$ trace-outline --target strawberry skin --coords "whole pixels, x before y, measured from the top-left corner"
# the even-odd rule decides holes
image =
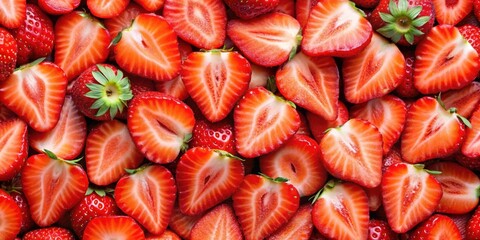
[[[7,80],[9,76],[13,73],[16,64],[18,52],[18,48],[17,43],[15,39],[10,32],[5,29],[0,27],[0,82]]]
[[[230,205],[226,204],[220,204],[214,208],[204,215],[199,220],[192,229],[190,237],[191,240],[207,240],[224,239],[241,240],[243,239],[243,235],[233,209]]]
[[[102,216],[92,219],[86,226],[84,231],[83,240],[113,239],[145,239],[145,235],[142,229],[134,219],[128,216]]]
[[[20,209],[21,211],[21,219],[22,217],[21,223],[20,234],[26,233],[28,231],[32,228],[35,224],[31,217],[29,206],[29,205],[25,196],[22,191],[11,191],[10,194],[13,199]]]
[[[374,219],[370,219],[368,226],[369,226],[369,234],[368,239],[371,240],[393,240],[398,239],[398,237],[396,233],[392,231],[392,230],[386,221]]]
[[[44,227],[46,228],[41,228],[34,230],[31,231],[25,234],[22,239],[25,240],[35,240],[54,239],[71,240],[75,240],[75,237],[73,233],[69,230],[65,228],[59,227]]]
[[[206,147],[212,149],[216,149],[223,150],[230,153],[234,155],[237,154],[235,147],[235,140],[233,122],[231,118],[227,118],[221,121],[214,123],[212,123],[205,119],[201,118],[197,118],[193,129],[192,138],[189,143],[189,147]]]
[[[451,218],[445,215],[439,214],[435,214],[430,217],[424,222],[422,223],[414,230],[409,234],[409,239],[413,240],[434,239],[443,239],[447,238],[453,240],[459,240],[463,239],[459,229]]]
[[[0,122],[0,181],[7,181],[12,179],[20,172],[23,165],[28,154],[28,148],[27,125],[24,121],[17,118]]]
[[[242,19],[251,19],[271,11],[277,6],[279,5],[280,0],[224,0],[225,4],[235,13],[235,15]]]
[[[15,238],[20,231],[22,222],[22,217],[21,210],[12,197],[7,192],[0,188],[0,213],[2,216],[2,223],[0,226],[0,239],[11,239]]]
[[[147,11],[137,4],[135,2],[131,1],[127,6],[124,11],[121,12],[118,16],[111,18],[104,19],[104,23],[109,32],[111,37],[114,38],[125,28],[127,28],[131,25],[132,21],[137,16],[141,13],[146,13]]]
[[[342,125],[349,120],[349,113],[347,108],[343,102],[339,101],[337,109],[337,119],[329,121],[320,116],[314,114],[310,112],[306,112],[306,117],[309,129],[312,133],[313,138],[318,142],[320,142],[326,132],[327,129],[337,127]]]

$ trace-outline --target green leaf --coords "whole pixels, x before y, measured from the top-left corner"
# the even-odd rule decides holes
[[[93,71],[92,74],[95,80],[102,85],[106,85],[108,82],[108,80],[105,75],[98,71]]]
[[[55,155],[57,154],[55,154],[51,151],[47,149],[42,150],[44,151],[44,152],[48,157],[52,159],[56,160],[60,159]]]
[[[466,118],[458,114],[457,115],[457,116],[462,122],[464,124],[469,128],[472,128],[472,125],[470,121]]]
[[[440,171],[433,170],[425,169],[426,172],[433,175],[439,175],[443,173]]]
[[[387,23],[394,23],[396,21],[395,17],[390,14],[386,13],[384,13],[380,12],[379,15],[382,20]]]
[[[402,13],[407,12],[408,8],[408,1],[406,0],[399,0],[398,3],[397,8],[400,13]],[[392,0],[391,0],[392,2],[394,1]]]
[[[414,38],[413,34],[409,32],[407,32],[404,36],[405,40],[411,45],[413,44]]]
[[[423,16],[419,18],[416,18],[416,19],[412,21],[412,25],[415,27],[420,27],[426,24],[430,19],[430,17],[428,16]]]
[[[120,31],[117,35],[110,43],[108,47],[109,49],[112,46],[116,45],[121,40],[123,33],[123,31]]]
[[[410,8],[407,12],[407,14],[410,19],[414,19],[419,15],[422,10],[422,6],[414,6]]]
[[[388,10],[389,8],[390,13],[394,16],[398,16],[400,13],[400,12],[394,0],[390,0]]]

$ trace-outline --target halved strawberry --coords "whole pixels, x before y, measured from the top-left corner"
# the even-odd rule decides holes
[[[322,117],[309,112],[306,113],[306,117],[308,124],[313,136],[317,142],[320,142],[326,132],[326,130],[330,128],[334,128],[343,125],[349,118],[349,113],[347,108],[343,102],[339,101],[337,111],[337,118],[332,121],[327,120]]]
[[[86,169],[90,182],[100,186],[106,186],[119,180],[126,173],[123,169],[134,169],[139,167],[143,161],[144,157],[142,153],[137,149],[130,135],[126,124],[116,120],[103,122],[92,130],[89,133],[86,139],[85,154]]]
[[[63,71],[56,64],[49,62],[39,62],[44,59],[41,59],[19,68],[5,81],[0,82],[0,102],[10,109],[26,122],[30,127],[36,131],[43,132],[53,129],[57,123],[59,119],[66,92],[67,84],[67,79]]]
[[[264,175],[263,176],[252,174],[248,174],[244,179],[241,185],[232,197],[234,210],[241,226],[246,240],[262,239],[268,236],[280,228],[284,224],[288,222],[294,215],[294,213],[298,210],[300,197],[296,188],[285,181],[288,179],[280,178],[273,179]]]
[[[38,5],[47,13],[53,15],[62,15],[67,14],[71,12],[79,6],[81,2],[81,0],[38,0]]]
[[[167,21],[173,28],[177,35],[182,39],[200,49],[212,49],[219,48],[224,44],[226,33],[227,16],[225,6],[222,0],[195,1],[191,0],[184,0],[180,1],[176,0],[166,0],[163,10],[163,15]]]
[[[173,97],[157,92],[144,92],[137,95],[130,101],[127,123],[130,134],[138,149],[151,161],[157,163],[169,163],[176,159],[180,152],[188,147],[186,143],[190,140],[195,122],[193,111],[188,105]]]
[[[0,6],[0,25],[2,25],[7,28],[12,29],[20,27],[26,18],[26,0],[4,0]]]
[[[87,225],[84,232],[83,240],[112,239],[145,239],[144,233],[141,227],[136,223],[134,219],[128,216],[103,216],[92,219]]]
[[[442,186],[443,194],[439,204],[436,210],[437,212],[453,214],[462,214],[470,212],[478,205],[479,201],[478,193],[480,189],[480,179],[473,171],[454,162],[449,161],[435,163],[426,167],[430,170],[441,172],[442,174],[434,175],[437,180]]]
[[[289,220],[287,224],[286,224],[280,228],[266,239],[270,240],[280,240],[289,239],[304,240],[308,240],[313,231],[312,212],[312,205],[307,203],[300,206],[294,216]]]
[[[464,18],[472,11],[473,7],[473,0],[458,0],[454,1],[436,0],[432,0],[434,6],[435,14],[436,21],[440,24],[444,24],[455,25],[461,21]]]
[[[414,84],[416,89],[424,94],[433,94],[453,89],[459,89],[469,84],[477,77],[480,67],[479,53],[463,38],[460,32],[455,26],[444,24],[435,26],[417,46],[415,55],[416,55],[414,78]]]
[[[267,67],[262,66],[252,63],[251,62],[251,67],[252,71],[251,78],[249,85],[249,89],[251,89],[260,86],[267,87],[268,82],[270,77],[274,76],[275,72],[274,69]]]
[[[337,111],[339,92],[339,72],[334,59],[329,57],[311,57],[300,52],[284,65],[276,71],[276,84],[280,93],[287,99],[315,114],[321,116],[327,120],[334,120],[337,116]]]
[[[28,153],[28,148],[27,125],[23,120],[16,118],[0,122],[0,181],[7,181],[13,179],[20,171],[23,165]]]
[[[164,5],[165,0],[133,0],[143,8],[149,12],[154,12],[161,9]]]
[[[161,234],[156,234],[146,233],[146,240],[182,240],[182,238],[174,232],[168,229],[163,233]]]
[[[382,174],[381,169],[383,153],[378,149],[382,149],[382,135],[375,126],[367,121],[360,119],[352,118],[343,125],[339,127],[329,129],[320,142],[321,158],[323,164],[329,173],[338,178],[356,183],[362,186],[372,188],[380,184]]]
[[[406,72],[405,65],[405,59],[402,53],[396,45],[388,41],[375,32],[372,37],[370,42],[362,52],[352,57],[344,59],[342,66],[342,70],[344,83],[344,91],[346,100],[352,103],[360,103],[365,102],[374,98],[381,97],[391,92],[398,86],[405,76]]]
[[[251,68],[249,62],[241,55],[237,52],[230,52],[218,50],[214,50],[207,52],[194,52],[188,55],[182,66],[181,73],[181,77],[186,89],[193,100],[208,120],[212,122],[217,122],[223,119],[230,113],[234,106],[247,90],[251,76]]]
[[[46,132],[38,132],[31,129],[28,134],[29,145],[38,152],[43,152],[44,149],[48,149],[55,153],[58,157],[66,159],[75,159],[83,150],[87,134],[85,117],[78,111],[70,95],[66,95],[58,121],[54,128]]]
[[[130,27],[123,30],[119,40],[114,47],[115,59],[118,65],[124,70],[130,73],[157,81],[164,81],[171,80],[179,74],[181,63],[180,55],[178,45],[177,37],[172,28],[164,18],[153,13],[143,13],[136,16]]]
[[[307,24],[308,18],[310,14],[312,8],[317,4],[319,0],[306,0],[302,1],[295,1],[295,14],[296,18],[300,24],[302,29],[304,29],[306,24]]]
[[[109,32],[111,37],[115,38],[119,32],[120,32],[124,29],[129,27],[134,19],[135,19],[135,17],[142,13],[146,13],[147,11],[134,2],[132,0],[127,6],[124,11],[121,12],[118,16],[106,19],[104,19],[104,23]]]
[[[244,177],[244,168],[242,162],[234,156],[224,151],[199,147],[195,147],[184,153],[177,164],[176,173],[176,181],[178,188],[178,202],[181,212],[188,215],[198,215],[215,206],[230,197],[237,189]]]
[[[279,97],[262,87],[257,87],[248,91],[239,102],[234,111],[234,124],[236,147],[239,154],[247,158],[253,158],[271,152],[276,149],[296,133],[300,125],[300,119],[298,114],[292,104]]]
[[[21,210],[12,197],[7,192],[0,188],[0,215],[2,216],[2,220],[0,223],[0,239],[14,239],[20,231],[22,221],[22,217]]]
[[[99,18],[111,18],[115,17],[119,15],[125,10],[128,5],[130,1],[131,0],[118,0],[114,1],[102,0],[87,0],[86,2],[87,6],[91,13],[93,15]]]
[[[386,95],[382,97],[373,99],[365,103],[353,106],[350,110],[351,117],[363,119],[368,121],[378,128],[379,132],[382,134],[383,146],[383,153],[387,154],[400,137],[404,127],[407,112],[406,105],[401,99],[393,95]]]
[[[46,150],[46,153],[31,155],[27,160],[21,172],[21,180],[24,193],[30,205],[30,209],[32,217],[36,224],[42,227],[48,226],[58,221],[66,211],[74,207],[83,197],[88,187],[88,179],[86,174],[80,165],[76,164],[76,160],[66,160],[60,159],[51,152]]]
[[[466,118],[470,118],[480,102],[480,82],[475,81],[465,87],[455,90],[451,90],[441,94],[441,98],[447,109],[451,108],[453,107],[457,109],[457,113],[462,116]]]
[[[300,42],[300,26],[297,20],[289,15],[277,12],[272,12],[250,20],[233,19],[228,22],[227,27],[227,35],[240,50],[244,55],[248,59],[254,63],[259,65],[268,67],[277,66],[285,62],[297,52],[297,48]]]
[[[289,179],[289,183],[296,187],[299,193],[300,197],[312,195],[318,191],[326,182],[328,175],[321,162],[320,148],[317,142],[309,137],[304,135],[300,135],[296,134],[290,138],[287,142],[271,153],[261,156],[259,160],[260,166],[260,171],[265,174],[274,178],[279,177],[284,177]]]
[[[405,233],[430,216],[436,209],[442,197],[442,188],[440,183],[433,176],[423,169],[423,165],[413,165],[405,163],[397,163],[387,168],[382,177],[382,185],[383,204],[388,222],[394,232],[401,233]]]
[[[191,234],[189,239],[194,240],[207,240],[224,239],[241,240],[243,239],[243,235],[233,209],[230,205],[226,204],[222,204],[217,206],[204,215],[199,220],[192,229]]]
[[[354,56],[364,49],[369,43],[373,33],[371,25],[365,17],[363,13],[359,10],[347,0],[325,0],[319,2],[312,8],[305,27],[303,31],[302,50],[305,54],[313,56],[328,56],[343,57]]]
[[[368,199],[364,190],[359,186],[353,183],[346,182],[330,181],[324,187],[315,197],[313,201],[312,218],[314,226],[320,233],[328,238],[335,239],[367,239],[368,233],[369,214]]]
[[[235,15],[242,19],[251,19],[265,14],[272,11],[279,4],[280,0],[244,0],[240,1],[236,0],[224,0],[225,4],[232,10]]]
[[[203,215],[203,214],[192,216],[186,215],[181,212],[179,207],[175,206],[172,213],[169,224],[169,228],[171,229],[181,237],[184,239],[189,239],[191,234],[191,231],[195,224],[200,220]]]
[[[477,108],[473,113],[469,120],[472,126],[471,128],[467,128],[466,131],[465,135],[465,139],[461,147],[461,152],[465,157],[469,158],[473,158],[472,160],[477,158],[480,157],[480,121],[480,108]],[[480,162],[479,158],[474,162]]]
[[[165,231],[169,222],[173,211],[177,190],[173,176],[165,167],[158,165],[145,165],[137,169],[129,171],[130,175],[122,177],[117,183],[115,188],[114,195],[115,200],[119,208],[137,221],[150,232],[155,234],[159,234]],[[87,231],[85,228],[84,236]]]
[[[445,157],[451,155],[459,149],[464,139],[465,133],[465,126],[461,119],[465,119],[457,114],[455,109],[453,108],[447,110],[443,104],[433,97],[426,96],[419,99],[412,104],[408,110],[404,129],[400,141],[402,158],[409,163],[416,163],[423,162],[430,159]]]
[[[409,233],[408,238],[410,240],[419,240],[428,239],[437,240],[446,239],[455,240],[459,240],[463,239],[459,229],[451,218],[445,215],[439,214],[435,214],[430,216],[427,220],[417,226],[414,230]]]

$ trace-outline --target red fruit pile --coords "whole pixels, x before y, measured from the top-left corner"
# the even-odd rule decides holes
[[[216,0],[1,0],[0,10],[0,239],[248,239],[346,239],[480,239],[480,0]]]

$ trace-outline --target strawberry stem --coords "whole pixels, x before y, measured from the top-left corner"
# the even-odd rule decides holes
[[[259,175],[267,179],[276,183],[281,183],[288,182],[289,180],[289,179],[282,177],[277,177],[274,179],[271,177],[263,173],[259,173]]]
[[[35,66],[39,64],[45,60],[47,58],[43,57],[37,59],[32,62],[25,64],[15,69],[14,71],[20,70],[31,67]]]
[[[63,159],[58,157],[56,154],[51,151],[47,149],[43,149],[44,153],[50,158],[54,160],[59,160],[67,163],[73,165],[77,164],[79,161],[83,159],[83,157],[77,158],[79,159],[67,160]]]
[[[220,156],[234,159],[242,161],[246,161],[245,160],[239,157],[234,155],[229,152],[223,150],[217,149],[213,150],[220,155]]]

